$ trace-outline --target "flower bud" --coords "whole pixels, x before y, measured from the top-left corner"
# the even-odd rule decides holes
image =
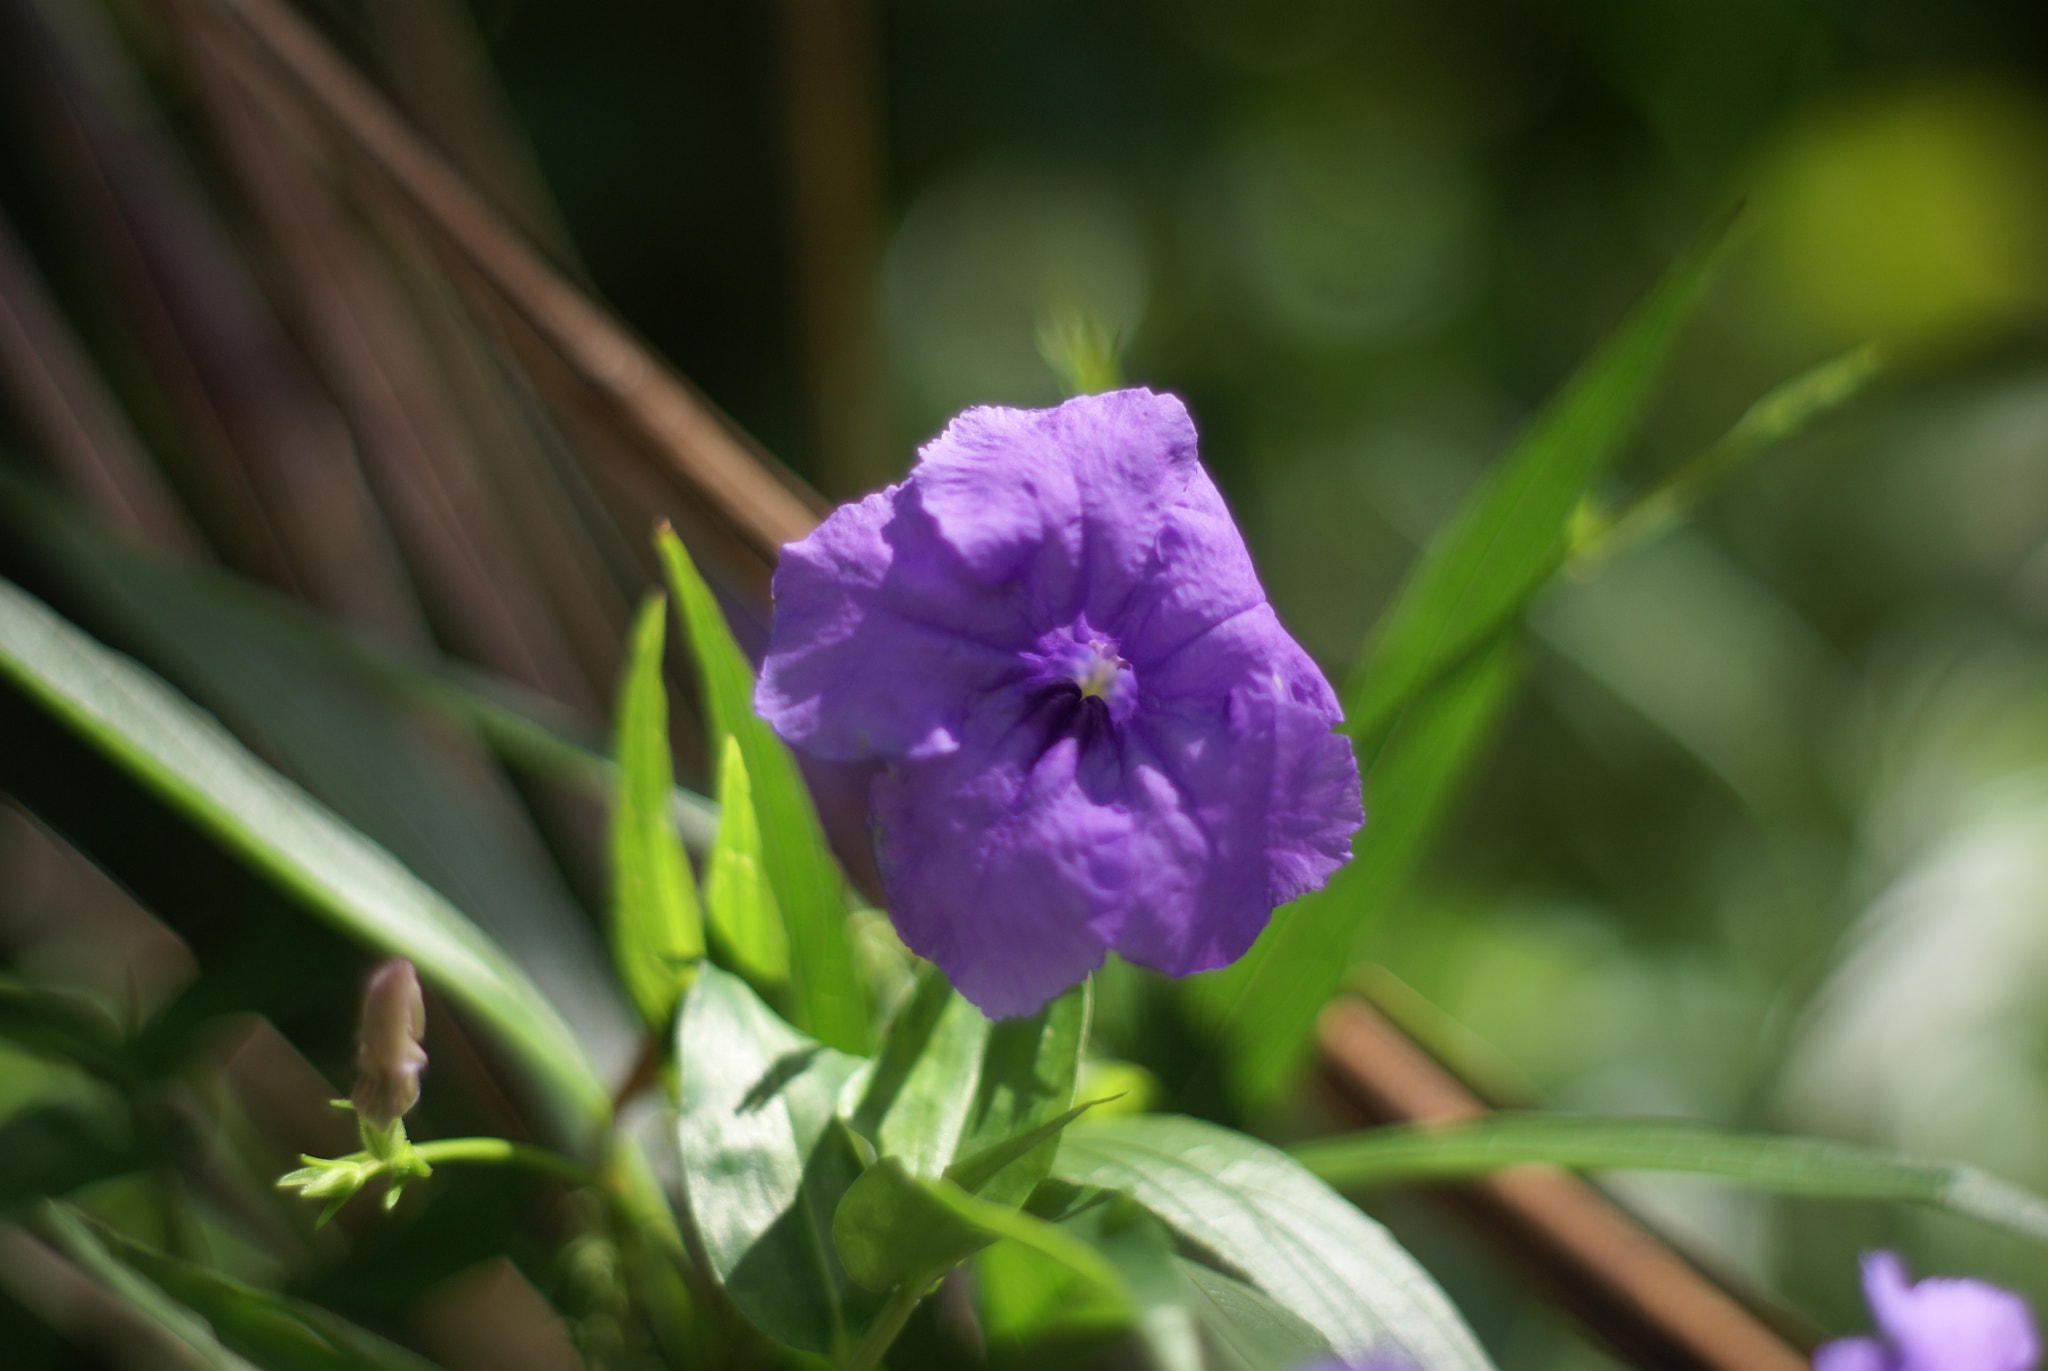
[[[366,986],[358,1038],[357,1076],[351,1098],[360,1119],[368,1129],[386,1131],[419,1101],[420,1076],[428,1061],[419,1041],[424,1031],[424,1002],[413,964],[399,957],[377,966]]]

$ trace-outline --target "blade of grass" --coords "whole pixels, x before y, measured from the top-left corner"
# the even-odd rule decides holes
[[[667,597],[652,591],[643,602],[632,628],[627,666],[620,688],[615,747],[618,777],[609,832],[612,863],[612,947],[615,964],[647,1026],[656,1032],[665,1028],[705,951],[705,932],[689,863],[675,834],[667,803],[672,781],[662,663]]]
[[[1744,1133],[1686,1120],[1498,1113],[1470,1122],[1395,1126],[1299,1145],[1290,1150],[1297,1161],[1329,1184],[1346,1189],[1462,1179],[1532,1162],[1578,1170],[1665,1171],[1714,1176],[1766,1191],[1854,1199],[1892,1200],[1938,1207],[2048,1243],[2048,1200],[1969,1165],[1921,1160],[1873,1148],[1818,1138]]]

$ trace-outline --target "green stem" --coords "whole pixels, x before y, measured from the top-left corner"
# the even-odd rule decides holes
[[[501,1138],[473,1137],[438,1140],[413,1145],[416,1155],[432,1167],[447,1163],[474,1163],[519,1166],[548,1173],[582,1187],[596,1187],[601,1183],[597,1174],[579,1163],[542,1148]]]
[[[922,1299],[923,1292],[932,1282],[932,1277],[925,1275],[906,1280],[899,1284],[860,1342],[841,1364],[837,1371],[873,1371],[901,1331],[911,1314]]]

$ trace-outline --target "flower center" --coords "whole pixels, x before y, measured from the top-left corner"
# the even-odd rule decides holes
[[[1113,645],[1098,639],[1084,646],[1081,659],[1076,668],[1074,678],[1083,698],[1096,698],[1111,702],[1130,666],[1117,654]]]
[[[1126,720],[1137,706],[1137,684],[1131,664],[1121,656],[1115,639],[1092,631],[1084,621],[1047,635],[1027,658],[1034,666],[1032,690],[1035,716],[1049,738],[1077,736],[1085,741]]]

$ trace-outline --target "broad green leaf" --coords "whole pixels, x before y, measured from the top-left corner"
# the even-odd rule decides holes
[[[68,1206],[51,1202],[37,1214],[37,1225],[61,1253],[126,1305],[165,1341],[165,1357],[206,1367],[210,1371],[260,1371],[257,1367],[224,1345],[206,1320],[114,1257],[96,1235],[85,1216]]]
[[[1359,926],[1387,901],[1395,897],[1489,733],[1490,724],[1519,681],[1522,663],[1518,644],[1504,641],[1466,665],[1403,715],[1381,751],[1379,764],[1367,781],[1368,822],[1353,839],[1353,857],[1323,888],[1284,907],[1237,965],[1190,982],[1188,992],[1220,1027],[1230,1085],[1240,1100],[1266,1102],[1291,1085],[1318,1012],[1333,993],[1350,958]]]
[[[846,1051],[865,1052],[871,1041],[866,997],[858,977],[846,925],[846,900],[842,877],[827,845],[811,798],[792,755],[753,710],[754,673],[711,594],[678,538],[664,526],[656,539],[672,593],[686,629],[714,745],[728,732],[737,739],[749,776],[760,827],[765,868],[790,939],[791,1006],[797,1026],[828,1045]]]
[[[570,892],[512,788],[472,741],[443,722],[455,690],[443,686],[430,711],[420,708],[421,692],[366,663],[374,657],[310,614],[244,582],[206,568],[168,565],[88,532],[62,507],[0,476],[0,519],[121,647],[133,653],[351,828],[378,846],[482,929],[542,993],[606,1076],[624,1073],[637,1043],[636,1025],[610,966],[601,934]],[[601,796],[610,764],[596,756],[592,792]],[[433,672],[421,667],[409,679],[433,681]],[[487,680],[483,673],[464,672],[463,680]],[[514,696],[540,708],[529,692]]]
[[[723,738],[718,773],[719,828],[706,868],[704,898],[712,936],[731,965],[758,988],[774,992],[787,984],[790,974],[790,941],[771,885],[767,879],[761,833],[744,756],[735,737],[729,733]]]
[[[1788,1193],[1909,1202],[1941,1208],[2048,1242],[2048,1200],[1971,1166],[1914,1159],[1878,1149],[1810,1137],[1745,1134],[1691,1121],[1649,1118],[1609,1118],[1505,1113],[1466,1123],[1391,1127],[1303,1145],[1292,1150],[1297,1162],[1332,1184],[1348,1189],[1469,1177],[1520,1164],[1539,1163],[1581,1170],[1656,1170],[1717,1176],[1754,1188]]]
[[[1109,1196],[1063,1221],[1060,1229],[1087,1242],[1118,1271],[1128,1292],[1132,1321],[1155,1371],[1204,1371],[1199,1321],[1188,1297],[1188,1284],[1175,1264],[1173,1239],[1161,1223],[1141,1207],[1122,1196]]]
[[[292,783],[263,764],[221,726],[136,663],[101,646],[9,582],[0,581],[0,672],[191,820],[325,918],[384,952],[410,957],[425,976],[499,1040],[532,1080],[553,1130],[580,1151],[594,1143],[610,1119],[609,1092],[554,1009],[502,950],[431,887]]]
[[[979,1199],[947,1180],[918,1178],[893,1157],[883,1157],[861,1174],[842,1199],[831,1223],[834,1244],[848,1276],[864,1288],[879,1292],[909,1281],[914,1289],[937,1278],[979,1249],[1007,1237],[1107,1289],[1121,1291],[1124,1282],[1116,1269],[1091,1247],[1056,1226],[1008,1206]]]
[[[862,1168],[851,1137],[834,1114],[839,1092],[861,1062],[790,1030],[740,979],[706,964],[686,997],[678,1025],[677,1058],[680,1065],[678,1135],[683,1185],[707,1263],[741,1313],[768,1335],[805,1350],[832,1354],[846,1347],[849,1332],[869,1322],[877,1303],[849,1285],[832,1243],[833,1214]]]
[[[166,1295],[205,1319],[223,1346],[271,1371],[432,1371],[432,1363],[320,1307],[235,1281],[209,1268],[156,1253],[96,1224],[92,1232],[112,1256],[151,1282]]]
[[[608,834],[612,869],[611,934],[614,962],[638,1011],[651,1029],[665,1029],[705,950],[704,933],[688,861],[671,821],[669,797],[673,786],[666,690],[662,675],[666,598],[655,591],[643,601],[633,623],[616,712],[614,751],[618,770]]]
[[[1385,1231],[1279,1150],[1214,1125],[1171,1115],[1077,1123],[1064,1134],[1053,1175],[1071,1184],[1121,1190],[1320,1333],[1338,1354],[1356,1359],[1370,1352],[1395,1354],[1432,1371],[1477,1371],[1490,1363],[1448,1299]]]
[[[1084,981],[1033,1015],[994,1023],[952,989],[935,967],[925,967],[913,994],[893,1018],[849,1122],[884,1156],[898,1157],[913,1175],[930,1179],[971,1158],[989,1159],[988,1150],[1039,1127],[1069,1109],[1086,1031],[1090,990]],[[1019,1204],[1050,1168],[1055,1142],[1048,1136],[965,1187],[999,1203]]]

